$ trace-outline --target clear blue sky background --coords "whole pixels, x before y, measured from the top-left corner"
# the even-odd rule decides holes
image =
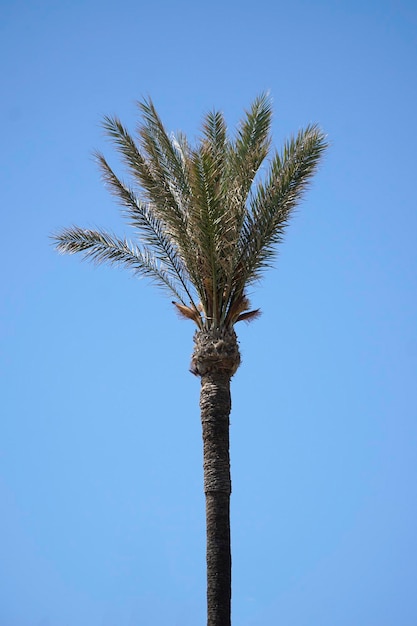
[[[117,113],[133,131],[136,121],[135,100],[150,94],[168,128],[196,137],[203,114],[214,107],[223,110],[232,128],[256,94],[269,88],[274,101],[274,145],[308,123],[319,122],[333,144],[313,186],[291,224],[276,267],[252,294],[252,302],[265,312],[259,322],[237,326],[244,363],[233,381],[232,444],[233,626],[416,626],[417,529],[416,130],[417,11],[412,0],[280,1],[118,1],[29,2],[4,0],[0,3],[1,113],[0,193],[2,243],[0,485],[0,626],[202,626],[205,622],[205,538],[198,380],[188,373],[194,326],[177,318],[168,299],[158,291],[116,269],[92,267],[76,258],[58,256],[49,245],[48,234],[64,225],[101,226],[128,234],[116,205],[103,186],[90,152],[97,147],[118,163],[99,125],[103,115]]]

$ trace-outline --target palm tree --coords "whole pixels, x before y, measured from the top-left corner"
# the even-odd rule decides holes
[[[201,379],[200,402],[204,453],[204,488],[206,497],[208,626],[229,626],[231,603],[230,503],[229,416],[231,408],[230,381],[241,363],[234,325],[241,320],[251,321],[260,314],[259,309],[251,309],[247,294],[248,287],[259,280],[263,271],[271,265],[291,214],[316,170],[326,146],[325,136],[316,125],[310,125],[286,142],[281,152],[270,155],[271,103],[267,94],[261,94],[244,115],[233,138],[228,135],[223,113],[213,111],[204,116],[201,136],[196,146],[191,146],[183,134],[168,134],[150,98],[139,103],[142,122],[135,139],[116,117],[105,117],[103,125],[132,177],[130,184],[121,181],[100,152],[95,154],[106,184],[119,201],[138,238],[134,243],[104,231],[74,227],[63,230],[53,236],[57,249],[64,253],[78,253],[95,262],[125,266],[139,276],[147,277],[170,294],[177,312],[197,325],[190,371]],[[270,159],[263,177],[260,170],[269,154]]]

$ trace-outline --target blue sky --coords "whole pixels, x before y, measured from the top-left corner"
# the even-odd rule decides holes
[[[232,472],[233,626],[414,626],[417,622],[417,409],[415,375],[417,359],[416,302],[416,113],[417,11],[412,1],[296,1],[130,2],[8,2],[0,3],[1,97],[2,244],[0,482],[1,515],[0,626],[193,626],[205,624],[205,538],[198,380],[188,372],[194,326],[177,318],[168,299],[149,285],[113,268],[94,268],[76,258],[58,256],[49,245],[48,234],[66,225],[99,226],[129,234],[115,203],[101,183],[91,152],[98,147],[117,168],[119,164],[99,125],[103,115],[116,113],[133,131],[137,117],[135,101],[150,94],[168,129],[197,136],[202,115],[213,107],[223,110],[232,130],[253,97],[268,88],[274,100],[274,145],[312,121],[321,124],[332,145],[311,189],[291,223],[275,267],[251,296],[264,315],[250,326],[237,326],[244,361],[232,384],[233,402],[231,434]]]

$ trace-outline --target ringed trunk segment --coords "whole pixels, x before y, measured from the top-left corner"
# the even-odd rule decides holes
[[[233,330],[216,331],[198,331],[194,337],[195,347],[192,360],[192,372],[201,377],[201,393],[200,398],[204,459],[204,488],[206,500],[207,564],[207,626],[231,626],[231,557],[230,534],[230,500],[231,488],[229,442],[229,419],[231,407],[230,382],[240,363],[240,358],[236,335]]]

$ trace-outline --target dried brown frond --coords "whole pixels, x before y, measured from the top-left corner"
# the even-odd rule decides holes
[[[251,311],[240,314],[236,320],[236,322],[243,321],[250,322],[258,318],[262,315],[262,313],[260,309],[256,309]]]
[[[233,325],[237,320],[240,314],[248,310],[250,306],[250,301],[245,295],[241,295],[235,299],[230,306],[229,310],[227,314],[226,321],[228,325]]]
[[[196,323],[198,327],[201,327],[201,317],[197,309],[192,308],[178,303],[174,301],[172,301],[178,312],[179,316],[185,319],[191,319]]]

